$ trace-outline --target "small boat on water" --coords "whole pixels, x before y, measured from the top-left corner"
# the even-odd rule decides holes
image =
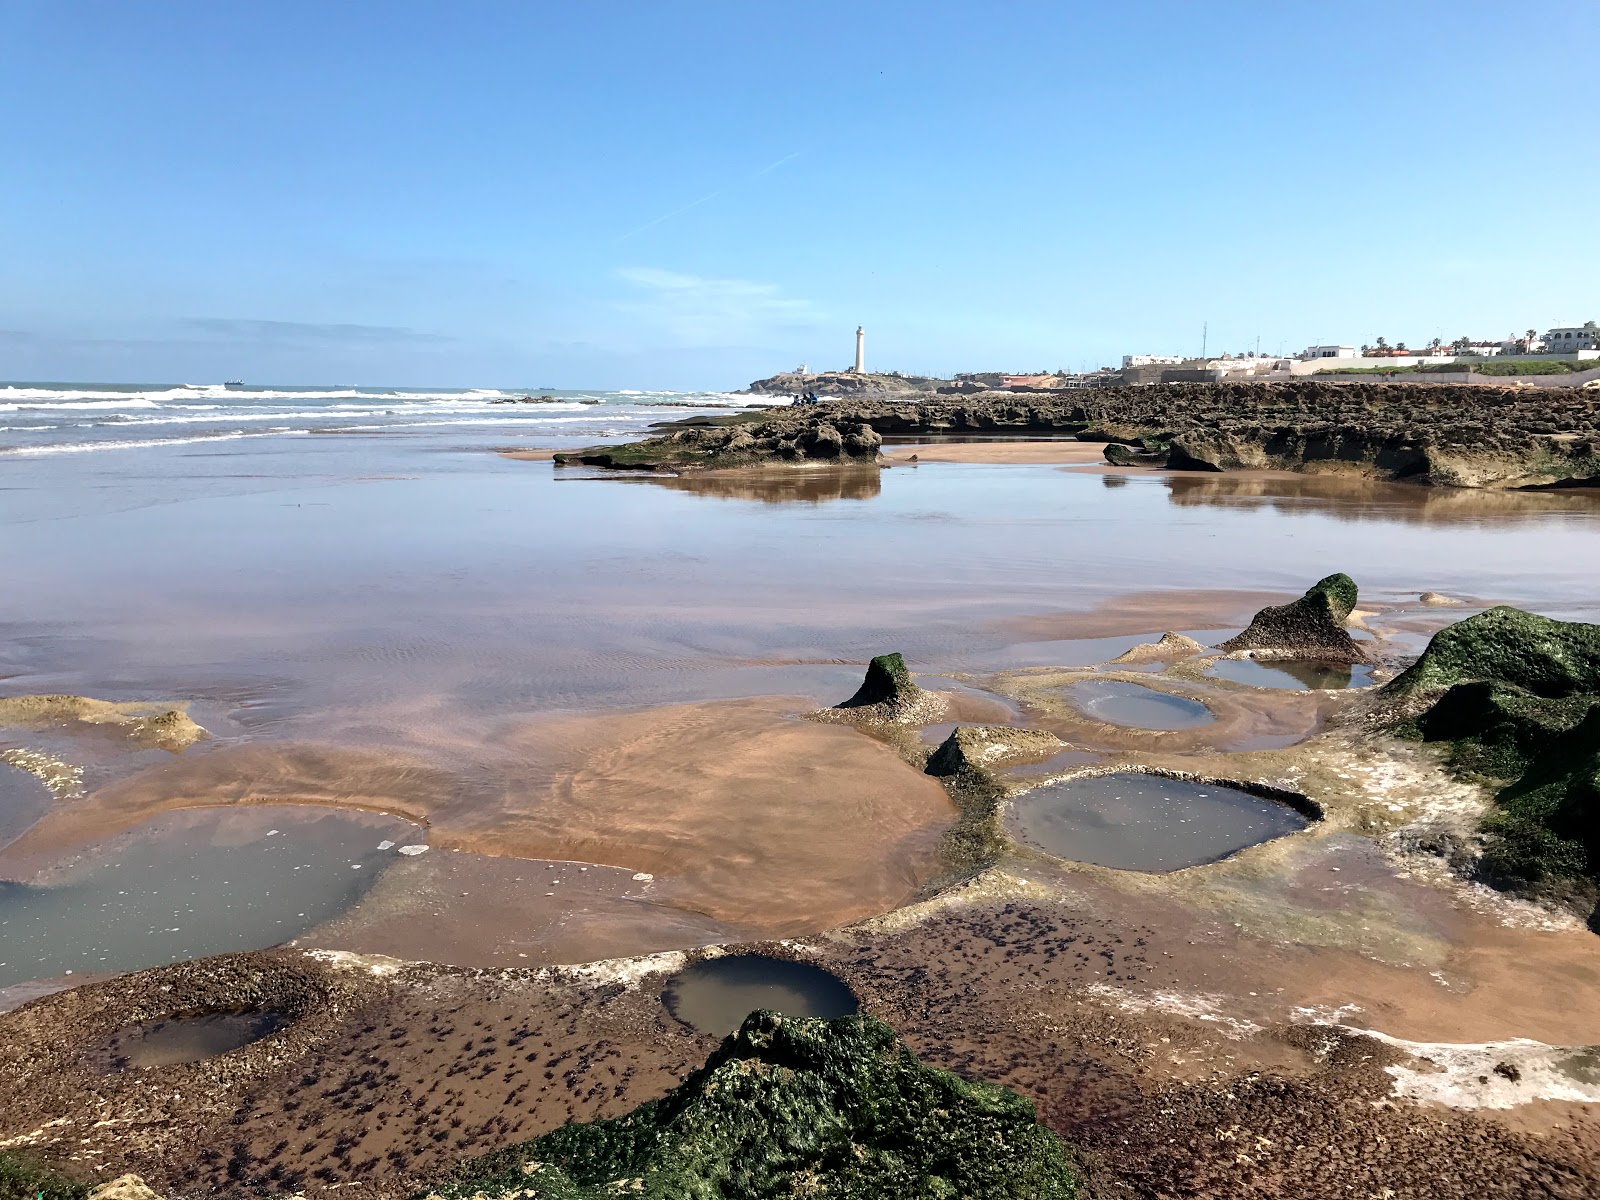
[[[232,379],[234,380],[226,380],[223,385],[226,389],[239,389],[245,387],[242,380]]]

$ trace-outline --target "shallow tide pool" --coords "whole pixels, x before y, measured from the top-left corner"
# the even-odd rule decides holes
[[[759,955],[733,955],[698,961],[671,978],[662,999],[673,1016],[703,1033],[721,1035],[733,1032],[752,1011],[767,1009],[794,1016],[833,1017],[854,1014],[859,1007],[855,996],[841,979],[813,965]]]
[[[1128,870],[1164,872],[1216,861],[1246,847],[1306,828],[1308,819],[1284,804],[1232,788],[1131,772],[1080,777],[1053,782],[1019,795],[1013,803],[1013,826],[1023,841],[1060,858]]]
[[[1163,731],[1171,731],[1200,727],[1214,722],[1215,718],[1209,709],[1199,701],[1163,692],[1135,683],[1112,680],[1091,680],[1069,685],[1065,690],[1069,702],[1086,715],[1105,723],[1127,727]]]
[[[119,839],[90,849],[44,875],[25,881],[0,880],[0,987],[68,975],[102,975],[227,952],[257,949],[279,944],[343,913],[364,895],[395,856],[397,844],[423,840],[413,824],[377,815],[261,806],[240,810],[197,810],[168,814]]]

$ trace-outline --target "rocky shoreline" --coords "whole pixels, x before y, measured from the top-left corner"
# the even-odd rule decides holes
[[[1174,384],[1049,395],[984,392],[958,397],[915,392],[875,392],[686,423],[644,441],[555,455],[555,461],[616,469],[682,471],[796,463],[875,462],[883,437],[927,439],[1000,435],[1068,437],[1105,444],[1112,465],[1206,472],[1269,470],[1344,474],[1442,487],[1525,488],[1600,486],[1600,392],[1478,387],[1307,383],[1275,384]]]
[[[80,1200],[93,1182],[136,1172],[164,1198],[247,1194],[361,1197],[678,1195],[711,1179],[729,1196],[767,1196],[794,1182],[865,1196],[888,1181],[907,1195],[902,1143],[963,1195],[1137,1197],[1382,1195],[1407,1181],[1419,1198],[1587,1197],[1600,1173],[1600,1074],[1580,1038],[1600,1009],[1570,983],[1577,923],[1478,886],[1477,865],[1539,820],[1565,841],[1596,844],[1591,712],[1600,678],[1600,629],[1497,608],[1446,627],[1415,662],[1378,642],[1339,640],[1361,620],[1355,581],[1335,573],[1289,604],[1263,607],[1244,633],[1211,648],[1173,633],[1090,668],[1022,667],[986,682],[1023,705],[1038,728],[960,725],[935,748],[914,732],[951,714],[894,653],[873,660],[858,693],[813,718],[849,722],[943,784],[959,815],[942,850],[950,872],[917,902],[816,935],[539,969],[467,969],[331,950],[270,950],[159,967],[52,995],[0,1016],[0,1171],[20,1153],[80,1180],[51,1196]],[[1109,761],[1048,778],[1127,771],[1247,791],[1299,809],[1308,827],[1192,868],[1152,874],[1067,861],[1017,841],[1006,813],[1040,779],[1011,773],[1055,756],[1093,716],[1057,714],[1064,684],[1120,678],[1170,692],[1208,678],[1218,662],[1318,660],[1331,653],[1364,660],[1392,681],[1329,706],[1313,694],[1318,732],[1283,748],[1222,752],[1152,736]],[[839,978],[873,1020],[784,1025],[759,1016],[721,1044],[673,1016],[662,988],[691,962],[750,953],[807,963]],[[172,1065],[108,1070],[98,1049],[129,1027],[211,1014],[270,1014],[272,1031],[234,1050]],[[1530,810],[1522,783],[1499,793],[1445,772],[1481,769],[1490,749],[1520,773],[1537,757],[1561,773],[1522,780],[1554,803]],[[1295,695],[1235,685],[1207,695],[1219,726],[1255,699],[1281,710]],[[1465,727],[1454,717],[1464,687],[1495,692],[1494,722]],[[1567,853],[1538,864],[1582,882],[1594,873]],[[1477,755],[1456,763],[1424,741],[1450,742]],[[884,1123],[859,1123],[866,1102],[883,1107]]]

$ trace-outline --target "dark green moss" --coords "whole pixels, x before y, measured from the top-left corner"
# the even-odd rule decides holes
[[[826,1196],[840,1200],[1024,1200],[1070,1200],[1079,1190],[1063,1144],[1036,1121],[1032,1104],[1001,1087],[968,1081],[920,1063],[884,1024],[866,1016],[824,1020],[753,1013],[701,1069],[665,1097],[614,1120],[572,1125],[465,1164],[453,1179],[429,1194],[448,1198],[521,1196],[529,1189],[552,1200],[592,1200],[619,1195],[669,1200],[765,1200],[778,1197]]]
[[[0,1200],[82,1200],[90,1190],[87,1186],[17,1156],[9,1154],[0,1154]]]
[[[921,691],[914,682],[901,654],[891,653],[874,657],[870,661],[862,684],[853,696],[835,707],[842,708],[853,708],[884,704],[898,704],[917,696]]]

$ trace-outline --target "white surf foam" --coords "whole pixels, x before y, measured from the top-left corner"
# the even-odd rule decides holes
[[[258,432],[238,432],[178,438],[134,440],[108,440],[85,443],[67,443],[44,446],[20,447],[0,449],[0,455],[19,456],[31,456],[173,446],[261,437],[272,437],[308,434],[307,430],[274,430]]]

